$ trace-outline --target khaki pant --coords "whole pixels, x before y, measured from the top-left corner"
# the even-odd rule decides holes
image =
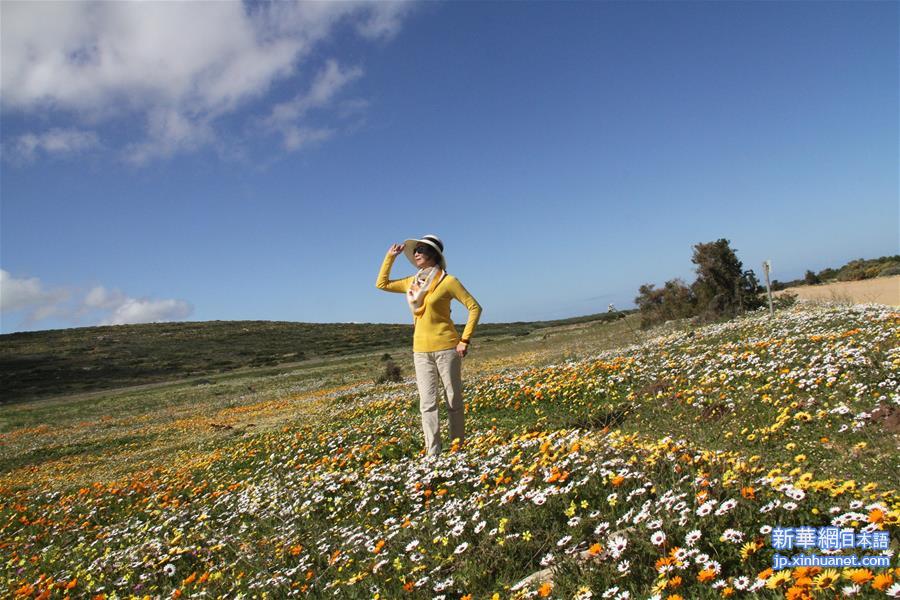
[[[420,408],[427,455],[438,455],[442,449],[438,414],[442,387],[445,392],[449,416],[450,439],[464,441],[464,413],[461,370],[462,359],[454,349],[433,352],[414,352],[414,362],[417,384],[420,400]]]

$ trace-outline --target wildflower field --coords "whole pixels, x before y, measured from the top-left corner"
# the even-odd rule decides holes
[[[771,319],[763,311],[726,323],[690,330],[685,324],[612,349],[601,327],[572,332],[561,345],[508,346],[480,355],[478,343],[465,364],[467,439],[435,459],[424,459],[415,381],[377,385],[351,370],[282,373],[257,380],[178,387],[11,415],[0,440],[0,560],[4,564],[0,592],[11,597],[71,598],[248,597],[505,599],[510,598],[773,598],[900,597],[900,314],[886,306],[794,306]],[[842,552],[890,555],[890,568],[827,569],[806,567],[773,571],[773,527],[848,527],[860,532],[888,532],[889,548]]]

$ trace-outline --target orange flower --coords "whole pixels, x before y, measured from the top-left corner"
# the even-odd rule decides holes
[[[789,588],[785,596],[787,600],[811,600],[812,598],[806,589],[800,587],[794,586]]]
[[[885,573],[883,573],[876,576],[872,584],[872,587],[877,590],[882,591],[886,590],[893,582],[893,578],[889,575]]]
[[[624,477],[620,475],[616,475],[611,481],[611,483],[614,487],[618,487],[619,486],[625,481]]]
[[[183,580],[183,585],[187,585],[191,583],[196,580],[197,576],[197,572],[192,572],[192,574]]]
[[[668,596],[667,595],[667,600],[683,600],[683,597],[678,594],[672,594]]]
[[[674,589],[678,587],[682,584],[682,578],[679,576],[675,576],[668,581],[667,585],[670,589]]]
[[[699,582],[704,583],[711,581],[715,579],[716,575],[715,571],[711,569],[705,569],[700,571],[697,578]]]
[[[656,561],[655,566],[656,570],[659,571],[664,567],[671,564],[675,562],[674,558],[670,557],[661,557]]]
[[[723,597],[729,597],[733,595],[734,593],[734,588],[733,588],[729,586],[724,588],[723,588],[721,593]]]
[[[875,508],[870,513],[868,517],[868,522],[875,524],[879,524],[883,522],[885,514],[881,509]]]
[[[589,548],[588,552],[590,556],[596,556],[602,552],[603,548],[601,544],[599,543],[595,543]]]
[[[761,580],[766,580],[770,577],[771,577],[773,573],[773,569],[772,568],[768,568],[758,574],[757,578]]]
[[[861,568],[859,569],[852,569],[844,572],[844,576],[849,579],[854,583],[862,585],[871,581],[874,579],[874,575],[870,570]]]
[[[741,495],[746,499],[755,499],[755,491],[753,487],[746,486],[741,488]]]
[[[542,585],[539,589],[538,592],[541,597],[548,597],[551,592],[553,587],[551,583],[547,582]]]

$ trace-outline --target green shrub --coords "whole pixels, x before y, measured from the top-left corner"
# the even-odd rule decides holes
[[[882,268],[879,272],[877,276],[882,277],[897,275],[900,275],[900,264],[892,264]]]
[[[402,381],[402,373],[400,368],[391,359],[384,362],[383,371],[376,380],[377,383],[398,382]]]
[[[794,305],[798,299],[798,295],[792,292],[787,292],[785,293],[773,298],[773,308],[776,310],[781,310]]]

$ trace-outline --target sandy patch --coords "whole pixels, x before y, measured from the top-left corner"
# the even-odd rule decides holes
[[[798,299],[856,303],[878,303],[893,306],[900,306],[900,275],[887,277],[881,277],[867,280],[844,282],[839,282],[810,286],[801,286],[789,288],[773,293],[776,297],[787,292],[797,293]]]

